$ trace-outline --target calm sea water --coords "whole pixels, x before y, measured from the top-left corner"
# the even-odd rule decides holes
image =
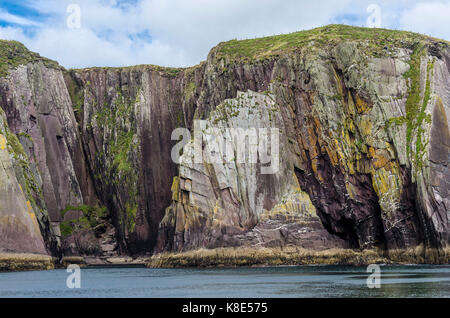
[[[283,297],[427,297],[450,297],[450,266],[381,266],[381,289],[369,289],[366,284],[368,274],[365,267],[329,266],[301,266],[294,267],[245,268],[229,269],[157,269],[135,268],[89,268],[81,270],[81,289],[68,289],[65,283],[69,274],[64,270],[5,273],[0,273],[0,297],[165,297],[237,297],[260,298]]]

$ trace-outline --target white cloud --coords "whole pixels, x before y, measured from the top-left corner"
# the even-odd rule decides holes
[[[412,30],[416,32],[432,35],[439,38],[450,39],[450,25],[449,21],[450,17],[450,1],[445,3],[441,2],[426,2],[420,3],[410,9],[404,11],[400,18],[400,24],[403,29],[408,30]]]
[[[9,13],[1,9],[0,10],[0,21],[3,21],[8,23],[20,25],[25,26],[39,26],[40,24],[34,21],[15,15]]]
[[[108,0],[76,0],[70,1],[44,0],[38,1],[24,0],[25,5],[38,11],[47,19],[42,24],[34,28],[34,33],[24,33],[20,26],[0,27],[0,38],[17,39],[42,55],[56,60],[66,67],[109,66],[121,66],[139,64],[154,64],[170,66],[187,66],[196,64],[205,59],[210,49],[220,42],[236,38],[250,38],[292,32],[328,24],[347,13],[358,16],[357,24],[366,20],[368,3],[378,3],[382,10],[382,27],[400,27],[444,37],[450,39],[448,27],[444,20],[448,13],[448,3],[420,3],[424,1],[352,0],[329,0],[321,1],[299,0],[159,0],[122,1]],[[66,20],[68,16],[66,9],[71,2],[79,3],[81,10],[81,29],[72,30],[67,27]]]
[[[16,27],[0,27],[0,39],[9,40],[14,40],[19,41],[23,43],[28,40],[24,35],[22,30]]]
[[[37,31],[34,36],[26,36],[18,29],[0,28],[0,37],[15,35],[17,40],[24,42],[29,48],[43,55],[56,60],[66,67],[107,66],[117,66],[147,63],[174,66],[184,66],[193,65],[205,59],[210,49],[220,42],[236,38],[247,38],[291,32],[328,24],[331,17],[342,9],[350,0],[344,0],[339,3],[329,0],[325,7],[323,2],[311,1],[284,0],[282,6],[278,0],[173,0],[169,1],[157,0],[142,0],[134,5],[117,5],[116,1],[92,0],[75,0],[81,7],[81,30],[68,30],[66,23],[67,16],[66,7],[70,1],[41,0],[25,2],[27,6],[33,8],[50,17]]]

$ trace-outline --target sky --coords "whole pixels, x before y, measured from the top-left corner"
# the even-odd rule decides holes
[[[152,64],[177,67],[193,66],[206,59],[209,50],[220,42],[235,39],[245,39],[299,31],[334,23],[396,29],[418,32],[450,41],[450,0],[395,0],[197,0],[4,0],[0,0],[0,39],[15,40],[22,42],[31,50],[57,61],[66,68],[77,68],[95,66],[123,66],[141,64]]]

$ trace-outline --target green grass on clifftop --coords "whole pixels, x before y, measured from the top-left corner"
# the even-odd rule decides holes
[[[324,46],[346,40],[353,41],[369,41],[374,51],[381,50],[386,46],[409,47],[420,41],[430,41],[437,42],[448,45],[448,42],[412,32],[384,29],[356,27],[344,25],[330,25],[314,29],[286,34],[246,40],[234,40],[221,43],[211,51],[219,58],[228,58],[232,60],[249,60],[266,58],[307,46],[316,47]]]
[[[42,57],[38,54],[30,51],[21,43],[16,41],[12,41],[0,40],[0,77],[3,77],[7,75],[10,68],[14,69],[20,65],[31,63],[35,63],[41,61],[48,67],[57,68],[61,68],[57,62]]]
[[[162,75],[170,78],[174,78],[182,72],[182,71],[188,69],[186,68],[167,67],[150,64],[141,64],[137,65],[118,67],[92,67],[77,69],[72,69],[71,71],[94,71],[107,70],[118,71],[139,70],[145,70],[158,72]]]

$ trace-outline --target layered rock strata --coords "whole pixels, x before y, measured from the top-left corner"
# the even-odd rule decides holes
[[[291,245],[314,249],[337,247],[398,249],[423,245],[441,248],[449,244],[450,50],[448,42],[406,32],[332,25],[312,30],[261,39],[225,42],[212,49],[206,61],[192,68],[176,69],[148,65],[122,68],[94,68],[68,71],[28,50],[16,42],[1,42],[0,105],[3,111],[2,134],[5,141],[2,156],[4,194],[0,201],[4,221],[0,222],[1,248],[16,252],[25,251],[22,243],[6,244],[7,237],[23,237],[34,242],[27,251],[59,253],[64,245],[74,253],[83,253],[75,243],[77,237],[90,238],[81,245],[102,255],[131,254],[233,246],[272,247]],[[236,157],[241,143],[251,139],[226,134],[232,129],[279,131],[278,169],[269,174],[260,172],[271,164],[258,157],[255,162],[239,162]],[[202,161],[193,163],[192,154],[196,142],[188,142],[182,149],[179,165],[172,160],[172,150],[179,140],[172,140],[172,131],[178,127],[186,127],[194,136],[196,120],[203,120],[213,135],[225,135],[233,156],[217,151],[218,163],[208,161],[207,142],[201,144]],[[13,215],[21,226],[9,226]]]

